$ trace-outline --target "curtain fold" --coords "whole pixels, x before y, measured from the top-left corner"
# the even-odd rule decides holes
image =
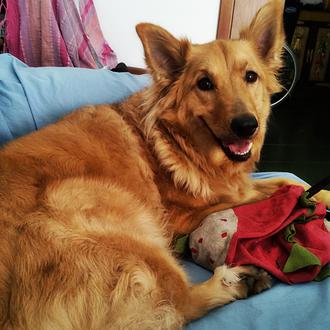
[[[4,32],[5,18],[4,20],[5,5],[4,0],[0,0],[0,54],[4,52],[5,47],[4,42]]]
[[[11,0],[7,2],[6,23],[6,44],[8,52],[15,56],[30,66],[69,66],[90,68],[115,67],[117,63],[116,55],[104,38],[99,23],[93,1],[91,0],[79,0],[79,10],[73,0]]]

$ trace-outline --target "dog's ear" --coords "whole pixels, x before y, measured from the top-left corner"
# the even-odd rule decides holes
[[[285,38],[283,24],[283,14],[284,0],[271,0],[259,10],[248,28],[241,31],[240,38],[249,40],[253,42],[259,54],[270,68],[276,71],[282,67],[282,55]]]
[[[141,23],[136,26],[136,30],[143,44],[146,62],[155,78],[160,77],[169,79],[173,79],[180,73],[184,66],[187,52],[189,47],[189,42],[186,40],[179,40],[177,39],[164,29],[156,25],[145,23]]]

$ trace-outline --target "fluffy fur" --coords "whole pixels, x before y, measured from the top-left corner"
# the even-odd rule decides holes
[[[217,268],[212,279],[197,285],[192,285],[171,252],[171,240],[179,233],[190,233],[208,213],[266,197],[284,182],[267,180],[256,182],[250,180],[249,175],[259,157],[264,138],[270,105],[269,96],[280,89],[275,75],[281,64],[281,51],[284,39],[282,28],[282,2],[275,0],[261,9],[249,27],[242,32],[241,40],[227,41],[219,40],[203,45],[194,45],[186,40],[178,40],[160,27],[149,24],[138,24],[137,31],[144,45],[146,60],[154,80],[154,85],[120,104],[85,107],[71,114],[57,123],[6,145],[0,153],[0,329],[177,329],[211,309],[246,296],[249,289],[243,276],[253,277],[253,291],[257,292],[269,286],[268,276],[251,267]],[[219,141],[235,138],[229,124],[235,116],[246,113],[253,114],[260,125],[251,140],[253,144],[249,159],[239,162],[229,159]],[[206,91],[198,88],[198,82],[204,76],[212,80],[215,88]],[[245,75],[250,69],[258,74],[257,82],[247,83]],[[329,193],[323,191],[319,197],[329,203]]]

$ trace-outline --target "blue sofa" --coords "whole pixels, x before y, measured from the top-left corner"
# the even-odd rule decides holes
[[[150,84],[150,77],[146,75],[135,76],[128,73],[115,73],[104,69],[97,70],[70,68],[30,68],[15,58],[7,54],[2,54],[0,58],[0,146],[4,143],[42,127],[57,120],[77,107],[88,104],[107,103],[117,102]],[[279,329],[284,330],[301,329],[318,330],[330,328],[330,278],[321,282],[312,282],[292,286],[274,281],[274,286],[269,290],[245,300],[240,300],[218,309],[213,310],[206,316],[190,324],[186,328],[190,330],[214,329],[231,330],[237,330]],[[210,272],[188,260],[182,260],[183,265],[193,283],[205,280],[211,276]],[[253,176],[260,178],[274,176],[296,177],[289,173],[257,173]]]

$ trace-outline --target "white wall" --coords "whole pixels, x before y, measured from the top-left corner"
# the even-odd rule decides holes
[[[103,32],[106,39],[117,54],[119,62],[124,62],[130,66],[145,67],[142,47],[138,37],[135,31],[135,24],[142,22],[149,22],[160,25],[168,30],[177,37],[187,36],[193,43],[202,43],[214,40],[216,36],[220,0],[94,0],[100,23]]]

